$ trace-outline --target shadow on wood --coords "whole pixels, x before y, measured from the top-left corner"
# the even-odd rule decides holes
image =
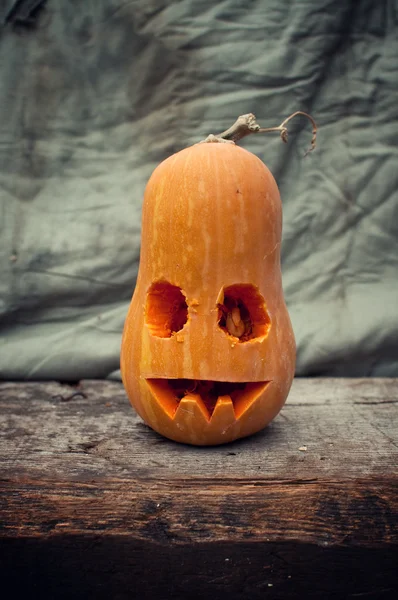
[[[67,536],[49,538],[8,539],[0,541],[3,568],[2,587],[13,591],[14,598],[24,594],[33,599],[101,599],[124,600],[135,598],[181,599],[200,600],[206,598],[232,600],[274,598],[304,598],[308,599],[347,598],[386,599],[395,597],[398,581],[394,549],[322,548],[308,544],[267,543],[239,544],[225,542],[215,543],[199,543],[192,546],[178,545],[159,545],[134,541],[127,537],[97,536]]]

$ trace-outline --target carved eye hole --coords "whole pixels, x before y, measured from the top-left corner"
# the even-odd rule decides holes
[[[217,300],[218,316],[218,326],[228,335],[238,339],[241,343],[256,339],[262,339],[267,335],[271,325],[271,321],[267,311],[264,299],[257,287],[251,284],[235,284],[221,289],[220,293]]]
[[[163,338],[168,338],[183,328],[188,319],[188,308],[185,296],[180,288],[166,281],[157,281],[152,284],[148,290],[145,309],[145,322],[149,329],[152,335]]]

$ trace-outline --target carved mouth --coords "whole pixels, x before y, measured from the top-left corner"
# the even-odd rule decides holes
[[[232,405],[236,420],[253,404],[269,385],[270,381],[254,382],[231,382],[203,380],[150,378],[146,380],[153,395],[169,416],[174,419],[179,409],[183,409],[184,404],[190,403],[194,400],[205,417],[210,421],[217,406],[221,404],[226,405]]]

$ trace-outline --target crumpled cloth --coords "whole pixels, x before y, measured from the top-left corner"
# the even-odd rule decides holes
[[[398,125],[397,40],[398,6],[397,1],[347,0],[241,2],[237,0],[165,2],[106,0],[97,3],[62,0],[20,2],[4,1],[0,15],[0,377],[11,379],[56,379],[68,381],[118,375],[121,332],[137,274],[140,243],[140,211],[145,184],[156,165],[171,154],[207,136],[225,130],[240,114],[254,112],[263,127],[277,125],[296,109],[310,112],[319,125],[318,148],[304,159],[311,137],[311,125],[302,117],[290,123],[289,143],[283,144],[277,134],[249,136],[241,142],[269,166],[280,187],[284,210],[282,269],[285,295],[298,343],[297,375],[398,376]]]

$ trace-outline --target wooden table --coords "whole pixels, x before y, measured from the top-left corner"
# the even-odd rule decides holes
[[[84,381],[76,388],[54,382],[0,383],[1,526],[0,555],[2,589],[9,589],[7,598],[91,599],[171,598],[192,599],[335,598],[398,598],[398,465],[398,436],[397,431],[398,379],[296,379],[284,410],[265,431],[249,439],[213,448],[195,448],[172,443],[148,429],[133,412],[119,382]]]

